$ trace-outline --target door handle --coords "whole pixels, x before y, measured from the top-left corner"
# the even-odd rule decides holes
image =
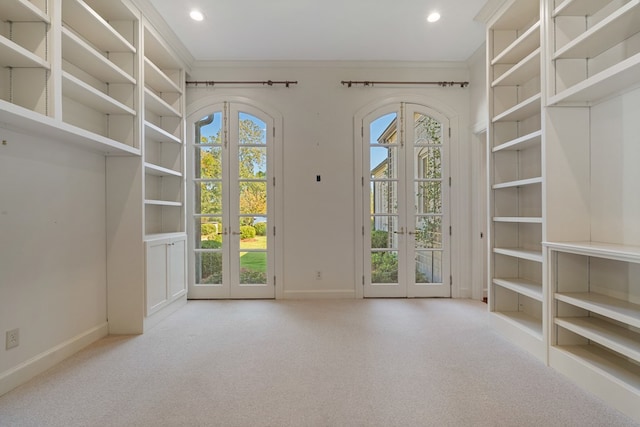
[[[232,231],[231,234],[234,235],[241,235],[241,232],[236,232]]]
[[[400,231],[395,231],[392,233],[396,234],[403,235],[405,234],[404,229],[405,228],[401,227]]]
[[[418,234],[417,232],[413,231],[408,231],[407,234],[410,235],[414,235]]]

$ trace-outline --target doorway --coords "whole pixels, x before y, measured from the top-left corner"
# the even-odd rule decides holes
[[[209,112],[194,122],[189,160],[193,166],[191,181],[192,201],[190,223],[193,233],[190,255],[192,274],[189,283],[189,298],[275,298],[275,206],[274,141],[275,136],[274,119],[264,112],[247,104],[228,102],[211,105]]]
[[[450,273],[449,156],[450,128],[448,118],[424,105],[401,102],[378,109],[364,117],[361,124],[363,175],[362,179],[363,247],[363,297],[451,297]]]

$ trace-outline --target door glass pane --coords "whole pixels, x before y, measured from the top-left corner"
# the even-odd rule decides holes
[[[267,284],[267,251],[250,251],[248,252],[240,252],[240,256],[239,260],[240,264],[240,285],[255,284]]]
[[[416,201],[416,213],[420,214],[433,213],[442,213],[442,183],[439,181],[416,181],[414,185]]]
[[[398,251],[371,251],[371,283],[398,283]]]
[[[241,220],[240,233],[241,231],[240,240],[240,250],[267,250],[267,217],[242,217]]]
[[[239,202],[240,214],[243,215],[263,215],[267,214],[267,185],[265,181],[241,181],[239,184],[240,198]]]
[[[442,140],[442,127],[440,122],[426,115],[418,113],[414,113],[414,144],[441,144]]]
[[[398,183],[394,181],[371,181],[371,214],[394,214],[398,212]]]
[[[196,126],[196,137],[195,144],[214,144],[218,145],[222,144],[222,112],[217,112],[203,118],[195,124]]]
[[[397,165],[398,159],[398,146],[387,147],[373,146],[370,149],[370,172],[372,180],[381,179],[397,179],[398,175],[398,169]]]
[[[267,169],[267,152],[266,147],[248,147],[244,146],[239,148],[239,178],[250,179],[263,179],[266,177]]]
[[[222,267],[222,251],[211,251],[209,252],[202,252],[196,253],[196,284],[222,284],[222,278],[223,274]]]
[[[415,264],[416,271],[415,278],[415,283],[443,283],[442,276],[442,251],[426,251],[416,251]]]
[[[442,216],[425,216],[423,217],[417,217],[416,220],[415,249],[435,248],[442,248]]]
[[[195,220],[195,230],[196,240],[195,245],[196,249],[220,249],[224,238],[223,229],[222,217],[197,217]]]
[[[266,130],[267,126],[265,122],[252,115],[246,113],[240,112],[238,116],[239,120],[239,144],[243,145],[245,144],[266,145],[267,141],[266,134]]]
[[[196,171],[196,178],[211,179],[221,179],[222,175],[222,147],[218,146],[201,146],[196,148],[196,158],[199,159],[198,165],[199,166]]]
[[[388,248],[397,249],[398,238],[396,232],[398,229],[398,217],[391,215],[376,215],[371,217],[372,230],[371,233],[371,249],[381,249]]]
[[[418,147],[414,148],[415,178],[422,179],[441,179],[442,175],[442,167],[441,163],[442,147],[425,146],[427,147]]]
[[[196,183],[196,200],[200,202],[195,213],[206,214],[222,214],[222,182],[218,181],[211,182],[200,182]]]

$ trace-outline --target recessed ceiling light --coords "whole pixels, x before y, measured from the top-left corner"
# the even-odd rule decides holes
[[[203,13],[198,10],[192,10],[190,13],[190,18],[196,21],[202,21],[204,20],[204,16]]]
[[[427,18],[427,21],[431,23],[437,22],[440,18],[441,17],[439,13],[438,12],[434,12],[430,14],[429,14]]]

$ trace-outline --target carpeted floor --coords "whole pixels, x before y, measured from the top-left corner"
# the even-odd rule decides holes
[[[469,300],[425,299],[417,300],[243,301],[194,301],[140,337],[107,337],[0,399],[0,426],[420,426],[630,426],[636,424],[488,329],[486,305]]]

